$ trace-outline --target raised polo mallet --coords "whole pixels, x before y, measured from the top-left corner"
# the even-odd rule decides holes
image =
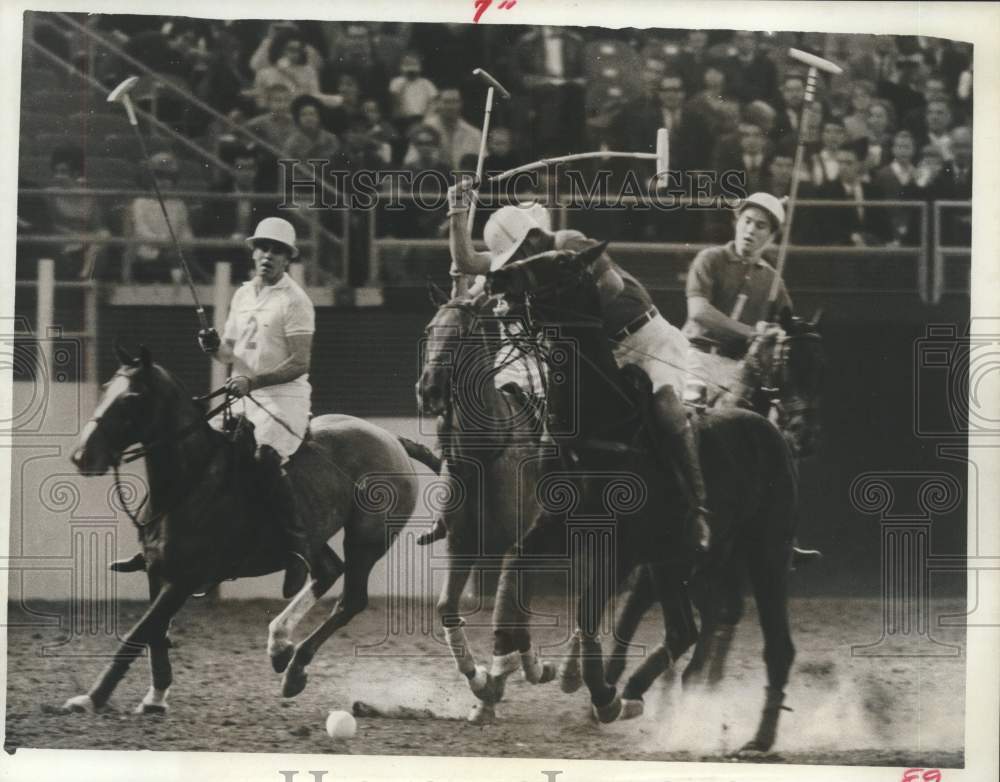
[[[841,67],[830,61],[801,50],[790,48],[788,53],[791,58],[809,66],[806,80],[804,100],[800,114],[798,130],[798,141],[794,160],[790,190],[786,207],[786,220],[776,263],[776,272],[772,282],[768,300],[768,320],[773,321],[776,315],[776,304],[786,260],[799,182],[799,174],[803,161],[805,144],[803,128],[809,106],[814,99],[818,71],[833,74],[839,74],[843,72]]]
[[[499,92],[503,98],[510,99],[510,93],[503,85],[484,69],[476,68],[472,73],[488,84],[481,138],[475,177],[475,185],[476,189],[472,191],[472,197],[469,210],[468,221],[468,228],[471,233],[474,222],[479,185],[481,181],[484,164],[488,133],[495,91]]]
[[[196,307],[196,312],[202,329],[208,329],[209,325],[204,309],[200,303],[192,280],[190,271],[169,218],[162,195],[155,177],[149,169],[149,156],[144,137],[139,129],[136,113],[129,93],[139,81],[139,76],[129,76],[109,93],[107,99],[108,103],[118,103],[124,106],[130,124],[139,142],[144,166],[148,173],[165,221],[183,270]]]

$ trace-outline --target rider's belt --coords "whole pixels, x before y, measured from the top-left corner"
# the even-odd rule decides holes
[[[644,326],[656,318],[659,314],[656,307],[652,307],[643,314],[631,321],[613,335],[613,340],[617,341],[621,341],[640,330]]]

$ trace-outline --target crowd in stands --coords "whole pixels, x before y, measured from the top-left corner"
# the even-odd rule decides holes
[[[155,106],[158,116],[220,157],[236,173],[217,176],[210,189],[220,192],[277,192],[279,158],[296,159],[295,178],[304,180],[316,173],[309,160],[330,160],[327,171],[451,172],[476,168],[485,88],[471,71],[482,66],[512,90],[511,101],[495,100],[484,169],[495,172],[544,157],[601,149],[653,152],[657,128],[669,129],[671,170],[689,179],[694,171],[735,172],[744,192],[763,190],[785,197],[791,188],[795,150],[800,134],[807,141],[799,186],[799,198],[859,202],[851,207],[806,206],[797,211],[793,242],[813,245],[916,246],[921,242],[919,212],[903,207],[877,207],[863,202],[882,199],[926,202],[971,199],[972,143],[972,51],[970,45],[939,39],[905,36],[535,27],[451,24],[218,21],[146,16],[91,15],[86,23],[137,60],[187,90],[228,120],[224,122],[165,93]],[[608,238],[699,242],[724,240],[731,231],[724,213],[655,213],[602,219]],[[187,205],[175,198],[167,201],[178,236],[241,238],[278,204],[244,199]],[[50,229],[64,233],[108,231],[108,224],[94,200],[50,198]],[[442,236],[446,205],[439,209],[378,213],[378,233],[410,237]],[[65,54],[110,88],[134,70],[124,58],[69,40]],[[171,248],[140,244],[127,252],[126,277],[136,280],[170,279]],[[787,56],[788,46],[806,49],[844,65],[842,76],[821,76],[815,100],[802,115],[806,89],[804,67]],[[162,238],[166,228],[154,201],[140,197],[127,207],[124,231],[141,238]],[[53,149],[51,185],[83,183],[79,149]],[[969,214],[958,212],[942,224],[942,242],[967,245],[971,234]],[[176,178],[176,159],[166,150],[149,160],[149,169],[168,193]],[[365,217],[351,215],[351,252],[366,252]],[[211,253],[246,265],[245,252],[215,250]],[[339,236],[343,218],[329,214],[323,224]],[[543,179],[530,193],[541,197],[552,184]],[[620,182],[628,166],[616,162],[614,182]],[[712,194],[731,196],[718,177]],[[91,269],[95,260],[80,258],[81,269]],[[337,180],[335,188],[351,190],[351,183]]]

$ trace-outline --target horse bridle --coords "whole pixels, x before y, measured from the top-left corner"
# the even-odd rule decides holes
[[[111,461],[116,496],[122,508],[135,526],[141,529],[169,512],[169,509],[143,523],[139,517],[149,498],[148,492],[134,511],[129,507],[122,488],[123,484],[120,477],[119,468],[120,463],[130,463],[144,457],[153,450],[184,438],[221,412],[227,412],[235,399],[228,391],[227,385],[206,394],[191,399],[195,402],[200,403],[224,394],[226,398],[218,405],[168,437],[162,437],[149,443],[130,447],[115,448],[117,454]],[[101,430],[105,413],[91,417],[88,422],[94,423],[96,432]],[[125,376],[120,368],[112,378]]]

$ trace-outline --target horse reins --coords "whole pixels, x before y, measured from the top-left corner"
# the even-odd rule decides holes
[[[169,437],[164,437],[147,444],[124,449],[116,460],[112,463],[115,491],[120,505],[135,526],[141,529],[170,511],[165,511],[143,523],[139,517],[149,498],[148,492],[134,511],[128,506],[122,486],[119,470],[120,463],[130,463],[144,457],[153,450],[171,442],[175,442],[191,433],[221,412],[226,415],[234,400],[233,396],[227,393],[228,387],[224,386],[207,394],[192,398],[196,402],[204,402],[226,393],[226,399],[215,407]],[[99,429],[103,416],[99,416],[91,419]]]

